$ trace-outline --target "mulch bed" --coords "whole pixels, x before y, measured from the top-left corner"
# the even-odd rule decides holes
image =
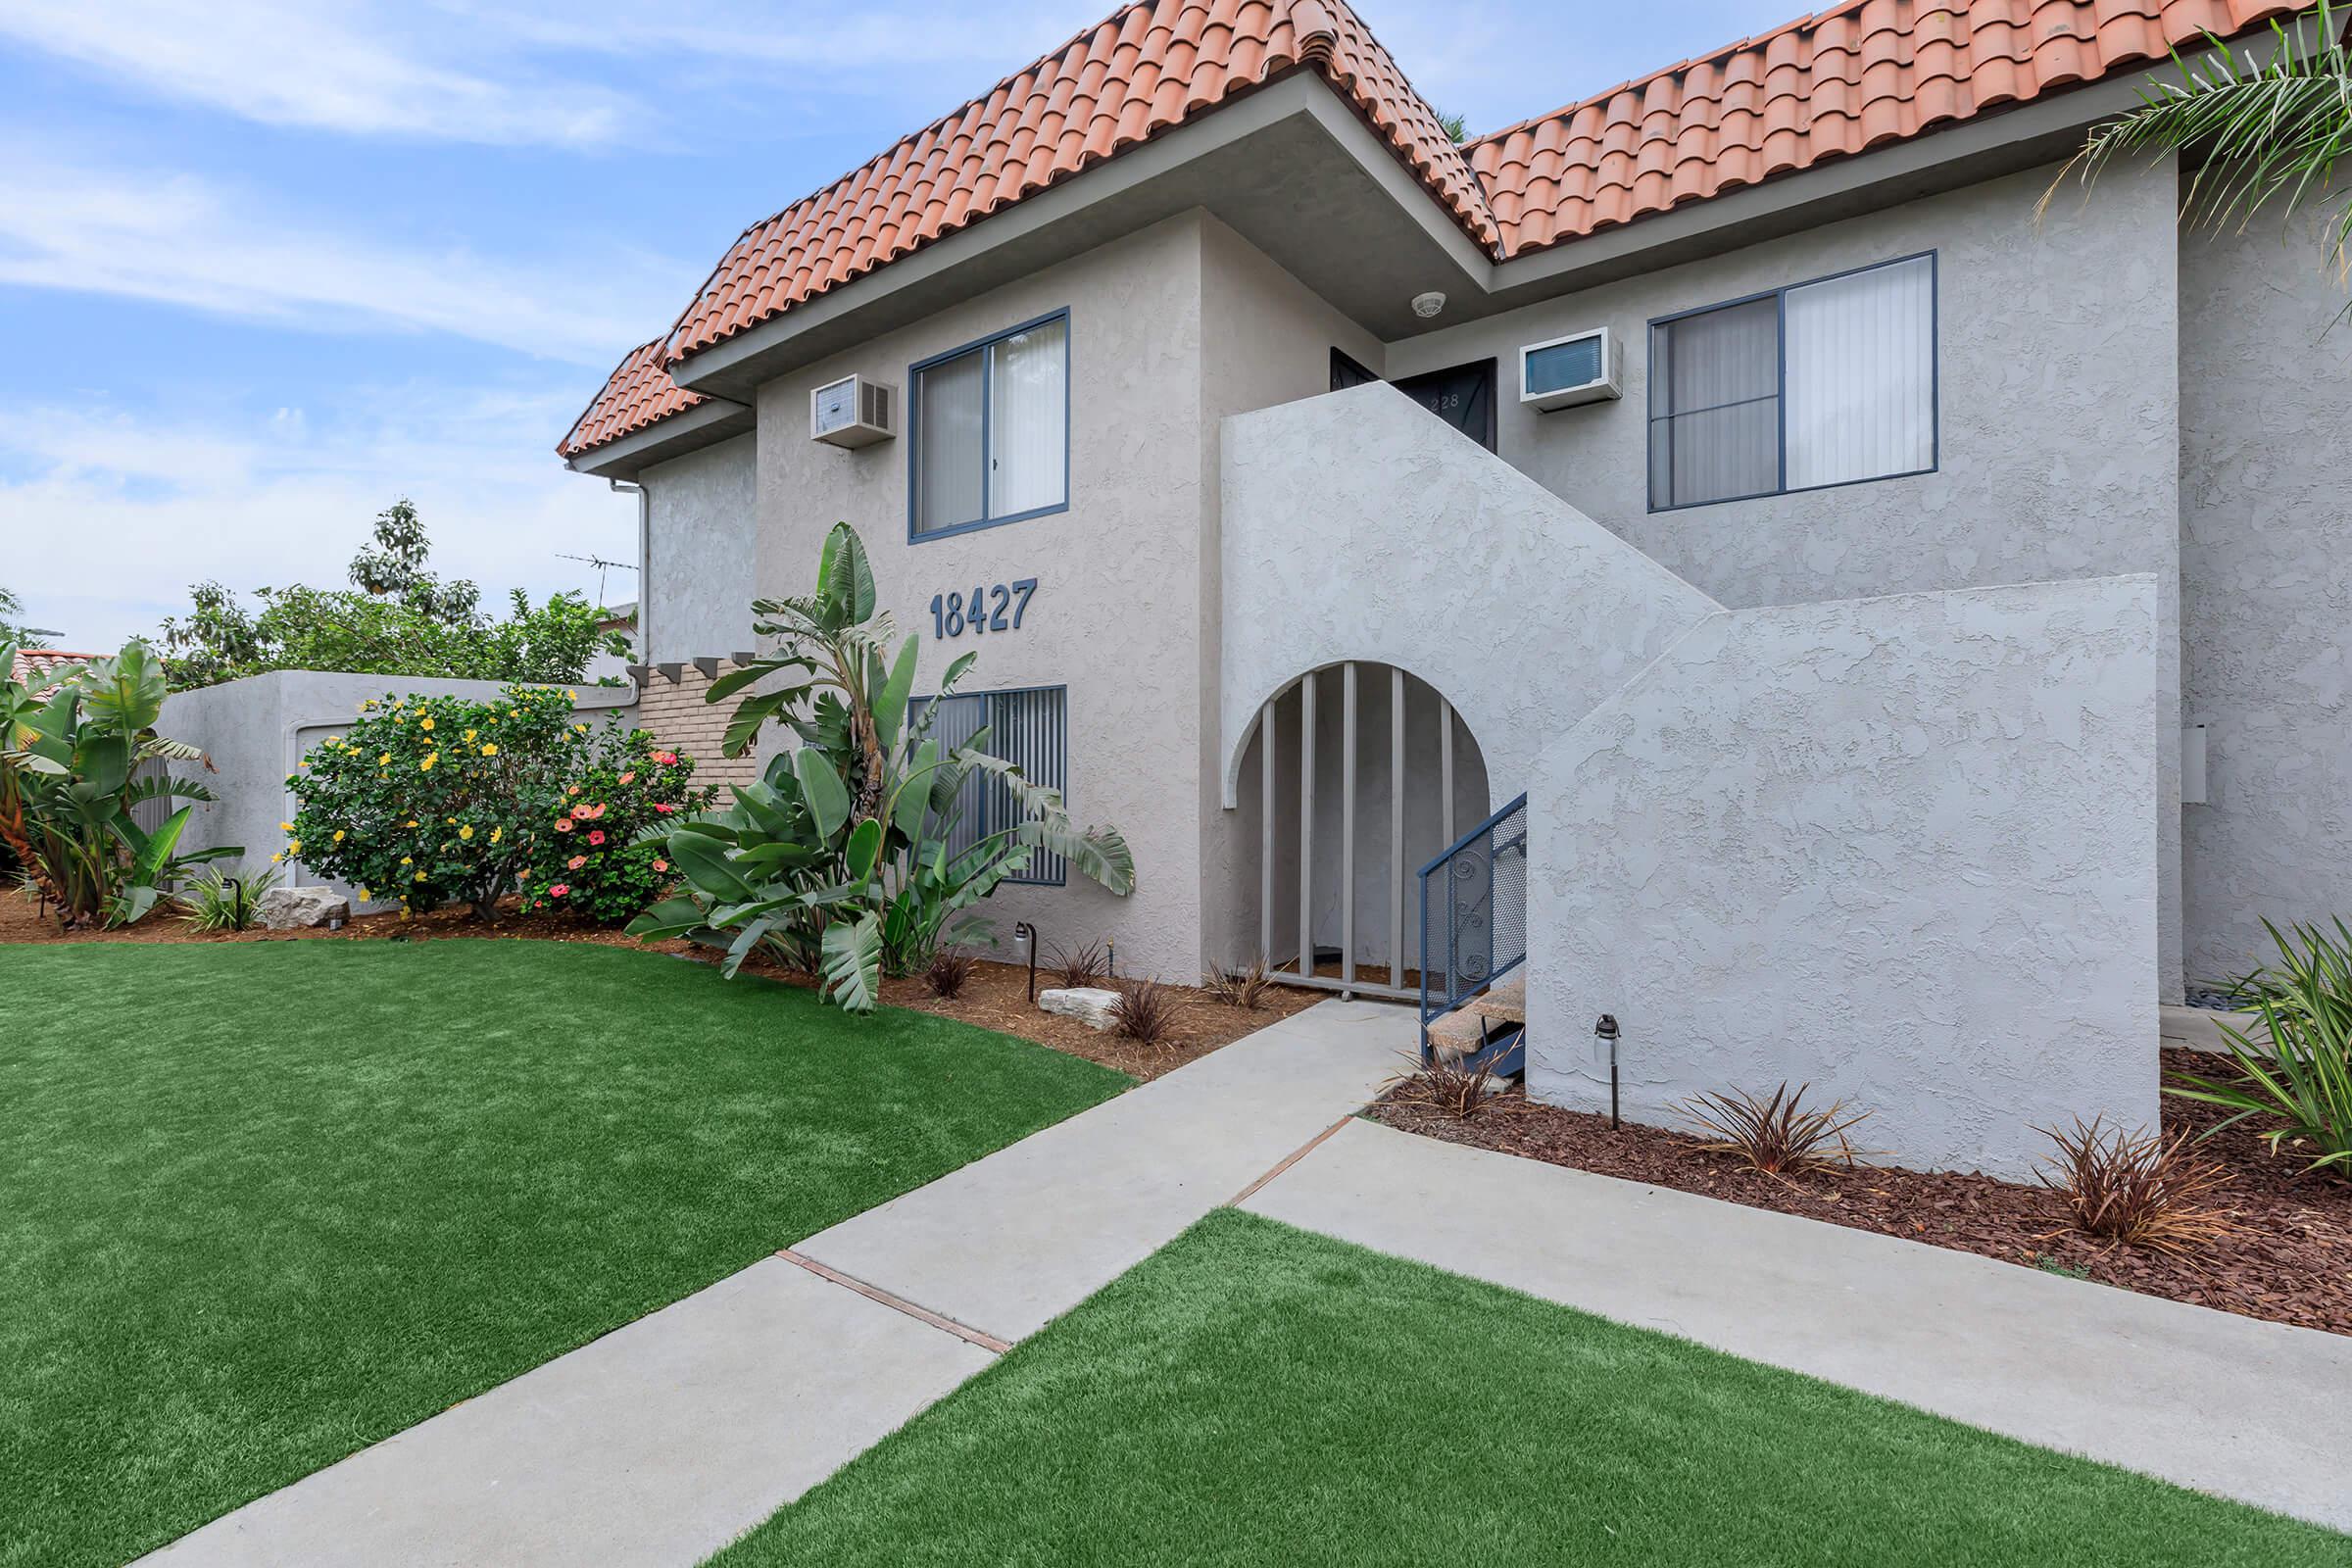
[[[883,981],[883,1002],[1026,1039],[1150,1081],[1324,999],[1321,993],[1276,986],[1261,1008],[1246,1011],[1217,1002],[1196,987],[1169,987],[1178,999],[1176,1025],[1167,1038],[1152,1047],[1098,1031],[1074,1019],[1045,1012],[1028,1001],[1026,968],[983,959],[956,1000],[934,998],[921,978]],[[403,923],[394,912],[360,916],[337,931],[316,928],[279,932],[203,933],[169,912],[158,912],[128,928],[67,931],[54,919],[41,917],[31,900],[0,895],[0,944],[49,945],[86,942],[226,943],[265,941],[428,941],[440,938],[488,938],[589,943],[646,950],[714,963],[718,955],[681,940],[645,944],[617,930],[590,926],[560,916],[518,914],[505,906],[493,922],[475,921],[464,908],[441,909]],[[810,978],[767,961],[763,954],[747,962],[744,969],[786,984],[808,985]],[[1041,968],[1036,981],[1040,992],[1060,982]]]
[[[2187,1258],[2109,1243],[2073,1229],[2058,1199],[2039,1187],[2007,1183],[1975,1173],[1928,1173],[1882,1165],[1813,1171],[1789,1181],[1769,1177],[1678,1132],[1631,1125],[1612,1133],[1605,1117],[1529,1102],[1515,1088],[1460,1120],[1412,1101],[1401,1084],[1371,1109],[1375,1119],[1409,1132],[1647,1184],[1918,1241],[2253,1317],[2352,1335],[2352,1180],[2296,1175],[2297,1160],[2271,1155],[2254,1129],[2242,1123],[2193,1146],[2228,1169],[2231,1182],[2214,1200],[2238,1225],[2235,1235]],[[2208,1128],[2226,1117],[2223,1109],[2166,1097],[2166,1130]],[[2227,1074],[2228,1059],[2182,1050],[2166,1050],[2165,1071]]]

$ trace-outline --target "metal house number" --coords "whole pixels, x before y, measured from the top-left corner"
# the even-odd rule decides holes
[[[928,605],[934,618],[934,638],[951,638],[1020,629],[1028,603],[1037,589],[1040,579],[1032,577],[1005,583],[974,586],[968,597],[960,590],[934,596]]]

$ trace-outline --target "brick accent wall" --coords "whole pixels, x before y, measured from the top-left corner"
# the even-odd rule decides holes
[[[712,705],[704,699],[711,680],[735,666],[722,659],[631,667],[639,687],[636,725],[654,734],[662,746],[690,754],[696,761],[695,782],[699,785],[737,785],[759,778],[761,768],[754,753],[730,760],[722,755],[721,742],[735,704],[731,698]]]

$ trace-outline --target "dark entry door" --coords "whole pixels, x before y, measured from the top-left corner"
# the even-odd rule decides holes
[[[1495,401],[1497,362],[1492,358],[1395,381],[1396,388],[1492,452],[1496,448]]]

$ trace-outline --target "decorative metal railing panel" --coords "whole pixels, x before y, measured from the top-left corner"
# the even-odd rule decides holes
[[[1422,868],[1420,873],[1421,954],[1421,1011],[1424,1024],[1454,1009],[1526,959],[1527,797],[1523,794],[1473,829]]]

